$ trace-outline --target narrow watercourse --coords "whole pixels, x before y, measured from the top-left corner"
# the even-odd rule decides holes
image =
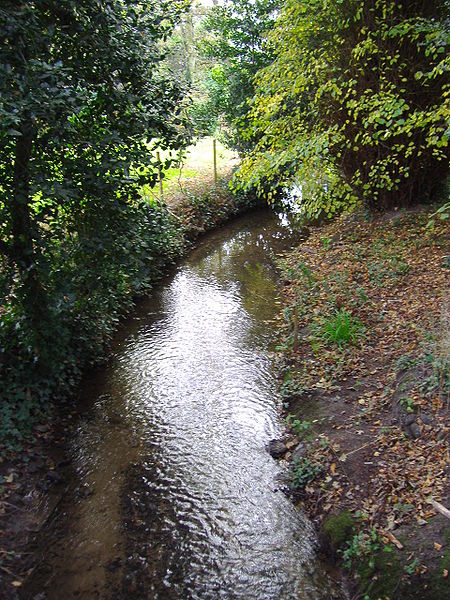
[[[80,390],[80,401],[85,407],[68,443],[72,474],[63,499],[36,540],[40,563],[22,593],[22,598],[117,598],[186,599],[323,600],[335,597],[328,575],[315,554],[313,527],[282,492],[284,472],[266,451],[267,442],[281,435],[280,401],[271,349],[276,333],[272,320],[277,314],[278,287],[273,255],[290,247],[299,237],[285,216],[263,211],[244,216],[205,237],[199,245],[138,309],[117,335],[108,366],[86,378]]]

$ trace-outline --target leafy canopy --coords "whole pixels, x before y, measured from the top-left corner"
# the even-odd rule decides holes
[[[242,130],[245,125],[249,109],[248,101],[254,94],[253,80],[256,73],[271,62],[272,54],[265,45],[267,33],[274,25],[279,2],[275,0],[225,0],[221,4],[213,7],[203,23],[205,34],[200,44],[201,53],[215,61],[215,65],[210,71],[207,83],[208,97],[207,110],[223,118],[227,129],[226,140],[230,146],[240,151],[244,151],[250,147],[253,142],[242,137]]]
[[[374,209],[381,209],[429,200],[448,171],[449,59],[449,2],[442,0],[412,1],[401,4],[387,0],[302,0],[287,0],[270,38],[275,60],[256,76],[256,95],[251,108],[247,137],[258,141],[243,163],[239,176],[240,186],[255,186],[262,191],[270,187],[269,196],[281,185],[291,186],[293,181],[299,183],[303,207],[307,215],[332,214],[361,202]]]
[[[158,275],[162,263],[176,252],[178,243],[166,211],[145,205],[140,199],[140,186],[156,180],[155,146],[177,148],[183,144],[180,110],[181,91],[174,81],[160,69],[165,41],[188,1],[144,0],[41,0],[3,0],[0,5],[0,382],[1,393],[0,422],[15,417],[14,405],[49,396],[76,381],[80,367],[96,355],[112,332],[119,312]]]

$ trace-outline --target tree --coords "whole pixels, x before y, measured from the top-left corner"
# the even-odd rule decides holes
[[[200,44],[200,51],[216,62],[210,72],[207,84],[209,94],[207,111],[224,117],[225,122],[229,129],[228,142],[232,147],[244,153],[253,143],[243,138],[242,131],[245,126],[249,108],[248,100],[252,98],[254,91],[253,78],[258,71],[272,61],[272,54],[265,46],[266,33],[274,26],[276,13],[279,3],[274,0],[226,0],[218,6],[216,2],[203,24],[205,34]]]
[[[0,10],[0,221],[1,225],[0,248],[4,257],[1,270],[10,274],[9,284],[12,301],[21,305],[30,335],[30,347],[41,369],[47,371],[54,360],[55,339],[52,330],[52,314],[61,298],[49,300],[51,263],[59,232],[61,240],[68,232],[82,240],[99,239],[101,231],[120,231],[120,221],[125,207],[137,199],[139,185],[155,176],[156,168],[150,141],[161,146],[179,146],[181,142],[178,131],[180,90],[158,70],[162,55],[162,43],[188,2],[113,0],[55,0],[29,1],[3,0]]]
[[[182,86],[187,90],[185,108],[190,128],[194,135],[209,135],[215,131],[217,123],[217,116],[208,99],[209,88],[212,80],[211,71],[215,69],[212,60],[199,50],[204,36],[204,20],[210,9],[200,4],[195,4],[190,6],[181,19],[167,43],[167,53],[162,67],[175,76]]]
[[[244,162],[240,172],[241,185],[258,187],[289,185],[296,180],[301,184],[303,208],[308,215],[330,214],[362,202],[371,209],[386,209],[430,200],[448,172],[448,135],[449,89],[448,79],[449,3],[444,0],[415,0],[401,4],[387,0],[339,0],[333,3],[322,0],[287,1],[269,40],[276,59],[258,74],[256,96],[251,113],[247,135],[251,140],[260,135],[258,142]]]

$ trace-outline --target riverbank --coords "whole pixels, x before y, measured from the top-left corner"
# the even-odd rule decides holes
[[[19,597],[25,581],[34,571],[36,565],[34,556],[29,553],[29,542],[51,518],[63,498],[67,482],[71,476],[71,464],[65,453],[65,440],[72,430],[80,407],[74,404],[72,395],[61,398],[54,398],[41,415],[34,414],[32,423],[28,423],[28,429],[16,437],[10,447],[3,446],[0,456],[0,596],[6,599]],[[179,259],[189,251],[200,236],[255,206],[255,200],[244,195],[236,196],[229,191],[227,178],[219,179],[217,186],[187,186],[188,192],[168,209],[171,218],[167,221],[173,229],[169,236],[181,241],[175,256],[170,248],[164,261],[159,257],[154,258],[162,267],[149,283],[153,284],[170,269],[175,259]],[[133,304],[128,300],[122,311],[122,317],[131,310]],[[107,357],[108,345],[103,345],[103,356]],[[120,322],[115,318],[115,329],[120,328]],[[17,413],[22,409],[18,403]]]
[[[309,239],[279,262],[283,275],[285,304],[281,326],[283,343],[279,348],[284,364],[282,388],[288,424],[283,442],[273,454],[283,455],[292,470],[291,493],[316,524],[322,540],[322,548],[346,571],[350,592],[368,600],[422,599],[441,600],[448,597],[450,522],[442,513],[450,504],[448,480],[449,382],[448,223],[431,218],[429,210],[421,209],[410,213],[395,212],[369,221],[361,215],[345,216],[329,224],[311,228]]]

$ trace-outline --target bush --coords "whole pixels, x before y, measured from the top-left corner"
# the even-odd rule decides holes
[[[304,457],[295,462],[293,469],[292,482],[291,484],[293,489],[300,491],[304,489],[307,484],[314,480],[317,475],[323,471],[322,467],[320,465],[314,464],[306,457]]]
[[[73,235],[54,241],[52,251],[48,256],[47,294],[50,307],[50,321],[46,324],[52,339],[52,360],[44,370],[39,364],[33,340],[32,326],[27,318],[20,300],[11,284],[7,269],[2,270],[1,285],[3,310],[0,314],[0,386],[2,390],[2,402],[0,406],[0,438],[7,449],[17,449],[30,432],[34,423],[43,416],[52,397],[67,397],[80,378],[83,367],[95,363],[104,353],[116,328],[120,316],[133,305],[133,298],[147,292],[155,281],[163,274],[165,267],[183,252],[184,240],[177,222],[161,204],[150,205],[142,202],[134,206],[121,207],[120,220],[114,223],[94,221],[95,235],[84,229],[83,234]]]

